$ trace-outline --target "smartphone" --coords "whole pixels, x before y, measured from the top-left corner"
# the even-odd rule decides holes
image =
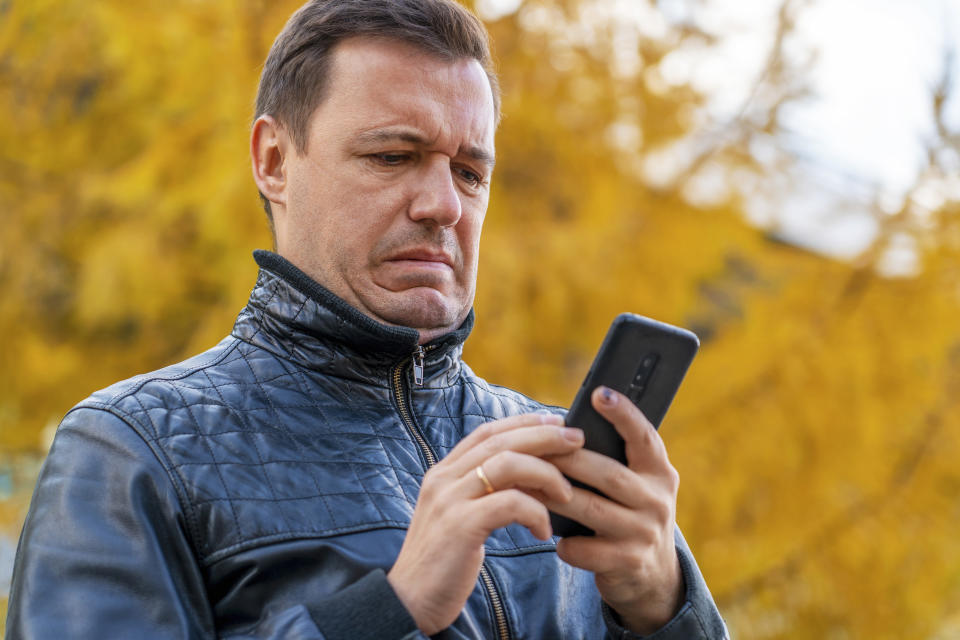
[[[657,429],[660,425],[683,379],[699,348],[699,340],[693,332],[631,313],[623,313],[615,318],[566,416],[566,425],[583,429],[585,433],[585,448],[601,453],[626,464],[624,442],[614,427],[595,410],[591,403],[591,393],[601,384],[622,393],[630,399]],[[593,535],[593,531],[581,524],[551,512],[551,522],[554,534],[560,536]],[[572,479],[574,485],[599,493],[601,492]]]

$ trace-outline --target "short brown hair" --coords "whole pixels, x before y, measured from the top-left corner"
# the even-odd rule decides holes
[[[273,116],[289,131],[298,153],[306,153],[309,119],[324,97],[333,47],[347,38],[365,36],[397,40],[411,44],[444,60],[475,59],[481,63],[490,82],[497,122],[500,114],[499,88],[491,57],[487,32],[479,19],[454,0],[311,0],[293,14],[272,45],[261,75],[256,102],[255,119],[265,114]],[[261,198],[272,228],[272,212],[269,203],[261,192]]]

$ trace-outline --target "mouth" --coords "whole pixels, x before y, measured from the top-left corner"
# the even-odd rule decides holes
[[[416,248],[400,252],[389,257],[385,262],[400,263],[406,263],[410,266],[414,267],[431,268],[448,268],[452,270],[455,266],[455,262],[449,254],[439,249],[427,248]]]

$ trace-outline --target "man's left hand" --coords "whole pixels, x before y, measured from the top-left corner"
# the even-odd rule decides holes
[[[549,459],[566,475],[598,489],[607,497],[575,487],[572,501],[563,504],[546,502],[549,509],[594,529],[595,537],[568,537],[558,542],[557,551],[560,558],[572,565],[594,572],[597,587],[602,597],[620,616],[625,627],[637,633],[648,634],[660,628],[674,616],[684,601],[684,582],[674,542],[675,514],[679,475],[668,459],[665,446],[656,430],[628,398],[612,390],[601,387],[595,390],[591,399],[596,410],[613,424],[625,441],[627,466],[606,456],[585,449]]]

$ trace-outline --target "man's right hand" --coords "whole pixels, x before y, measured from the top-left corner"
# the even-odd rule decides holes
[[[564,427],[562,417],[544,414],[525,414],[483,424],[459,443],[448,456],[426,472],[412,520],[398,558],[387,576],[389,582],[422,631],[429,636],[449,626],[458,616],[475,585],[484,557],[483,544],[493,530],[515,522],[527,527],[536,537],[546,541],[552,535],[548,512],[542,499],[567,503],[573,494],[569,483],[555,466],[541,457],[571,453],[583,446],[583,431]]]

